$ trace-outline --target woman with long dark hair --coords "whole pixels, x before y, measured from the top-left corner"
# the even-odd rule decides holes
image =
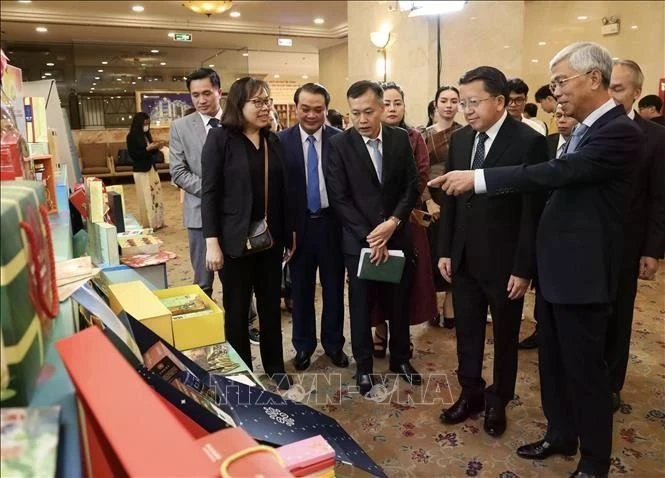
[[[415,257],[415,269],[410,294],[409,319],[412,326],[435,318],[437,313],[436,295],[433,274],[431,266],[432,262],[426,229],[424,226],[411,221],[410,225]],[[401,127],[407,131],[419,174],[418,189],[420,195],[425,190],[428,179],[429,167],[428,152],[424,141],[420,133],[417,129],[409,127],[405,122],[405,110],[404,93],[400,86],[394,82],[382,83],[384,93],[383,100],[385,109],[381,120],[387,125]],[[384,317],[387,315],[376,307],[372,312],[373,325],[375,326],[374,343],[374,356],[379,357],[385,357],[388,340],[387,335],[388,331]],[[423,209],[423,202],[419,200],[415,209]],[[379,304],[384,301],[375,301]]]
[[[251,370],[252,366],[247,320],[252,289],[256,297],[261,336],[260,353],[264,370],[280,389],[288,389],[293,382],[285,372],[283,357],[280,302],[282,261],[289,261],[295,248],[295,235],[290,219],[283,151],[276,135],[270,131],[272,101],[268,84],[252,77],[244,77],[231,84],[221,122],[223,127],[210,130],[202,151],[202,224],[206,245],[206,265],[209,270],[219,271],[222,283],[226,338]],[[256,248],[250,240],[257,224],[266,224],[273,244]]]
[[[458,111],[459,95],[458,89],[453,86],[441,86],[436,92],[434,101],[436,120],[423,133],[429,154],[429,180],[445,173],[448,156],[448,149],[450,138],[453,132],[462,126],[454,120]],[[437,235],[438,227],[429,227],[428,232],[433,262],[432,267],[435,279],[435,284],[437,292],[446,292],[441,316],[432,321],[432,325],[454,328],[454,314],[450,284],[445,281],[439,272],[438,268]],[[424,197],[428,211],[438,220],[443,212],[440,210],[443,192],[439,189],[433,189],[427,188],[424,193]]]
[[[150,116],[143,112],[138,112],[134,117],[128,134],[126,138],[127,149],[132,162],[134,183],[135,181],[139,213],[139,221],[142,226],[158,229],[164,226],[164,216],[160,178],[154,165],[159,159],[159,150],[163,144],[153,141],[150,131]]]

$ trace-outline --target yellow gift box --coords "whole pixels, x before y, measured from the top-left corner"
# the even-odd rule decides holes
[[[123,310],[142,323],[171,345],[174,345],[174,335],[172,325],[172,317],[169,309],[165,307],[150,289],[141,281],[133,281],[124,283],[112,284],[109,285],[109,304],[114,313],[118,314],[122,310]]]
[[[189,285],[154,291],[153,294],[160,299],[173,298],[178,296],[195,295],[201,300],[210,311],[203,314],[195,314],[180,316],[172,319],[173,343],[176,349],[184,350],[216,344],[225,341],[224,324],[224,311],[209,297],[204,293],[198,285]]]

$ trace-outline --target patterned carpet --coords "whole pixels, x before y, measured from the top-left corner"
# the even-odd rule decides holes
[[[438,418],[442,407],[450,404],[460,391],[455,375],[457,361],[454,331],[422,325],[411,328],[415,348],[413,364],[424,376],[425,382],[422,387],[411,388],[403,382],[387,378],[387,396],[381,401],[370,401],[353,392],[354,363],[347,369],[334,368],[319,348],[314,356],[308,375],[293,375],[301,386],[295,389],[309,404],[322,410],[339,421],[390,477],[563,477],[574,471],[578,458],[551,458],[543,462],[525,461],[516,456],[514,450],[520,445],[542,438],[547,424],[541,410],[536,351],[521,351],[515,399],[508,406],[508,430],[499,440],[484,434],[482,415],[457,426],[443,426]],[[628,375],[622,397],[625,403],[615,416],[611,476],[642,477],[665,476],[665,262],[661,264],[656,282],[639,282]],[[178,190],[165,181],[163,185],[166,227],[157,233],[167,249],[177,253],[178,257],[168,263],[168,278],[171,285],[190,284],[192,276],[188,253],[187,235],[182,225]],[[294,371],[290,360],[295,352],[290,342],[291,332],[290,316],[285,310],[282,316],[287,370]],[[533,294],[527,297],[521,336],[525,337],[533,331]],[[485,376],[491,378],[493,337],[489,326],[485,356]],[[134,185],[125,185],[127,207],[136,214]],[[345,467],[338,470],[338,476],[364,476],[362,472]],[[375,361],[375,371],[381,373],[388,371],[388,361],[384,359]],[[345,325],[347,342],[344,350],[351,355],[348,318]],[[262,373],[260,360],[255,360],[254,367],[257,374]],[[214,289],[219,293],[219,280]]]

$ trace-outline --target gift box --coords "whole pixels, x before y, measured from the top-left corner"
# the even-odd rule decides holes
[[[189,285],[153,291],[154,295],[168,308],[170,307],[172,320],[173,345],[179,350],[186,350],[220,343],[225,341],[224,324],[224,311],[209,297],[204,293],[198,285]],[[195,309],[188,313],[186,309],[187,305],[192,303],[200,304]]]
[[[43,362],[44,348],[44,337],[50,330],[50,320],[58,314],[58,301],[53,252],[47,213],[43,205],[45,201],[44,185],[35,181],[17,181],[2,186],[0,193],[1,228],[0,235],[1,278],[0,283],[0,319],[2,335],[4,361],[7,367],[8,381],[3,376],[3,389],[0,397],[2,406],[27,406],[34,389],[37,376]]]
[[[104,222],[88,223],[88,254],[96,265],[119,265],[120,261],[119,258],[117,237],[116,226]]]
[[[101,179],[92,177],[87,177],[85,180],[85,194],[87,206],[88,217],[88,221],[92,223],[99,222],[103,222],[107,211],[105,188]]]
[[[335,464],[335,451],[321,435],[317,436],[279,447],[277,450],[283,461],[285,467],[296,477],[304,477],[309,476],[315,473],[319,474],[333,469]]]
[[[142,254],[154,254],[158,252],[162,244],[162,241],[151,235],[138,235],[130,237],[118,237],[117,242],[120,248],[121,254],[124,257]]]

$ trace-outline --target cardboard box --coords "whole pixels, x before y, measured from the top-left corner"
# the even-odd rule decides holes
[[[164,340],[174,346],[174,335],[172,327],[171,313],[159,300],[142,281],[134,281],[126,283],[109,284],[109,304],[114,313],[119,313],[122,309],[138,320]]]
[[[154,295],[160,299],[195,294],[212,312],[204,315],[191,314],[191,317],[185,316],[173,318],[172,323],[173,339],[171,343],[177,350],[185,350],[225,342],[224,323],[224,312],[215,302],[204,293],[198,285],[190,285],[154,291]],[[150,325],[144,322],[151,329]]]

